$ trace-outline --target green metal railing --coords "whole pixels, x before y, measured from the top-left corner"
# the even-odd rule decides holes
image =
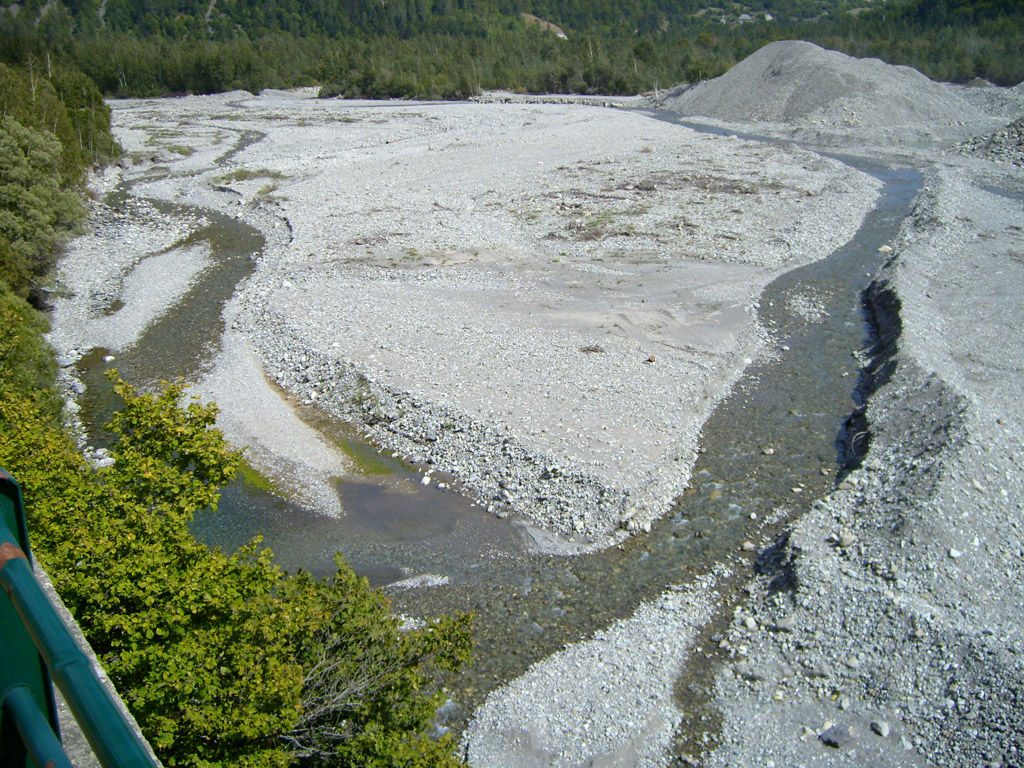
[[[103,768],[158,768],[159,764],[100,678],[33,574],[20,487],[6,471],[0,469],[0,584],[9,599],[0,599],[0,766],[15,768],[72,768],[61,744],[51,678],[57,685]]]

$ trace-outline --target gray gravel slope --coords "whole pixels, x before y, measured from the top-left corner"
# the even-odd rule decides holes
[[[886,343],[874,363],[887,379],[872,397],[867,412],[872,438],[868,460],[775,545],[773,561],[782,564],[755,579],[755,597],[737,611],[735,623],[722,642],[734,656],[718,675],[713,700],[725,715],[721,746],[707,756],[704,765],[871,765],[1016,766],[1024,760],[1024,481],[1021,470],[1024,430],[1016,417],[1024,394],[1024,304],[1018,297],[1024,278],[1021,203],[976,187],[963,167],[933,170],[897,245],[896,255],[872,288],[872,298]],[[770,588],[780,569],[786,570],[791,591]],[[853,737],[839,747],[829,746],[822,740],[841,731]]]
[[[980,132],[992,121],[985,111],[965,99],[964,89],[932,81],[914,69],[889,65],[877,59],[858,59],[802,41],[781,41],[766,45],[718,78],[678,87],[665,93],[661,105],[684,116],[703,117],[733,124],[752,123],[776,125],[804,140],[848,143],[852,136],[884,136],[887,141],[930,141],[963,138]],[[763,125],[753,130],[763,132]]]

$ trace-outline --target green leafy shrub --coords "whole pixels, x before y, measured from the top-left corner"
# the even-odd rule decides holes
[[[284,766],[297,760],[309,765],[430,767],[459,765],[448,739],[432,740],[428,734],[439,700],[430,685],[434,669],[454,669],[469,657],[468,617],[445,617],[421,629],[403,631],[385,599],[339,559],[334,580],[320,582],[303,573],[291,577],[273,565],[270,551],[258,549],[258,539],[233,555],[206,548],[187,532],[194,509],[216,505],[219,487],[232,477],[238,458],[215,427],[216,406],[183,400],[186,387],[178,382],[144,395],[117,378],[114,387],[126,404],[111,421],[113,466],[94,471],[28,396],[7,390],[0,397],[0,429],[15,439],[0,443],[0,464],[15,472],[25,489],[35,550],[163,762],[169,766]]]

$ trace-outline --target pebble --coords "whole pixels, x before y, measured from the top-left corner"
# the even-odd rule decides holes
[[[959,550],[955,548],[949,548],[948,553],[949,557],[953,559],[957,559],[961,557],[963,553]]]
[[[885,720],[875,720],[870,722],[870,728],[874,733],[883,738],[887,738],[890,733],[890,726]]]
[[[852,728],[845,724],[836,724],[826,729],[818,735],[819,740],[826,745],[834,748],[838,748],[847,744],[855,739],[855,734]]]
[[[796,620],[791,616],[787,616],[780,619],[775,623],[774,628],[777,631],[791,632],[796,628]]]
[[[844,531],[838,536],[838,545],[843,548],[849,547],[857,541],[856,536],[850,532]]]
[[[746,539],[741,545],[740,549],[745,552],[749,552],[756,551],[757,547],[755,543]]]

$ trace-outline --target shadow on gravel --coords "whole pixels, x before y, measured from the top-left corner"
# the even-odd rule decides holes
[[[859,381],[853,396],[858,406],[845,421],[836,440],[837,455],[840,468],[840,479],[861,466],[869,451],[872,435],[866,414],[868,398],[891,379],[897,367],[896,358],[897,345],[902,331],[902,322],[900,316],[901,304],[897,295],[886,280],[874,280],[862,293],[862,303],[867,324],[870,330],[870,345],[867,351],[868,361],[859,374]]]
[[[794,594],[799,586],[795,568],[795,564],[797,553],[790,545],[790,532],[785,532],[778,537],[773,544],[758,553],[754,566],[754,571],[756,575],[769,578],[767,589],[769,596],[783,592]]]

